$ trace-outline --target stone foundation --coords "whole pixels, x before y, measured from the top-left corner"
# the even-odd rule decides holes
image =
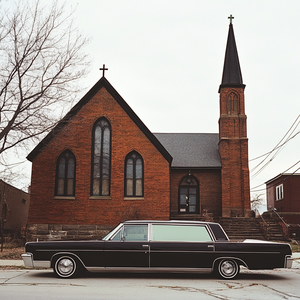
[[[254,213],[251,209],[233,208],[223,208],[222,215],[222,217],[229,218],[243,217],[250,218],[254,217]]]
[[[52,224],[28,224],[26,231],[26,241],[35,241],[39,240],[39,241],[62,240],[76,240],[99,239],[103,238],[108,232],[110,232],[115,226],[97,225],[74,225]]]

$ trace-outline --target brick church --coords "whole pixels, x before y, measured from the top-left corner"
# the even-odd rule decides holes
[[[251,215],[250,202],[248,156],[248,145],[244,99],[244,88],[232,23],[230,23],[222,79],[219,89],[220,101],[219,133],[152,133],[104,76],[100,79],[43,140],[39,143],[27,157],[32,163],[32,178],[28,228],[31,238],[42,236],[46,239],[74,238],[80,236],[101,236],[107,230],[126,219],[201,219],[208,215],[212,217],[247,217]]]

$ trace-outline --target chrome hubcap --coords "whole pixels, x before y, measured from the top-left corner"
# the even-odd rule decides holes
[[[58,265],[58,269],[61,274],[68,274],[72,272],[74,268],[74,266],[73,262],[69,259],[63,259],[59,261]]]
[[[230,262],[228,261],[226,261],[222,263],[221,268],[222,273],[226,275],[227,276],[229,276],[234,273],[235,269],[234,265]]]

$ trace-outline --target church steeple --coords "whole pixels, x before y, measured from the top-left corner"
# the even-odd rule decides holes
[[[222,87],[226,87],[230,86],[235,87],[246,87],[243,83],[242,75],[240,66],[238,54],[235,39],[234,32],[232,23],[230,23],[229,27],[228,36],[225,55],[223,71],[222,79],[221,84],[219,89],[219,93]]]
[[[245,86],[243,83],[241,71],[232,23],[230,22],[223,70],[222,81],[219,88],[220,100],[219,137],[219,150],[222,166],[221,172],[222,184],[222,217],[245,217],[250,215],[250,195],[249,176],[248,155],[247,118],[245,113],[244,92]],[[232,15],[229,20],[232,20]]]

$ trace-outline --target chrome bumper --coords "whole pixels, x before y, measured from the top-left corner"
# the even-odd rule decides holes
[[[23,260],[24,264],[24,266],[29,268],[33,268],[33,257],[32,253],[24,253],[26,254],[22,254],[21,256]]]
[[[24,263],[24,266],[30,268],[50,268],[50,261],[34,261],[33,258],[33,254],[31,253],[26,253],[21,255],[22,258]]]
[[[292,256],[286,256],[285,261],[285,268],[292,268],[293,258]]]

